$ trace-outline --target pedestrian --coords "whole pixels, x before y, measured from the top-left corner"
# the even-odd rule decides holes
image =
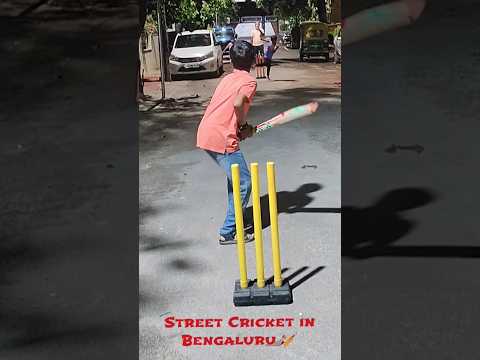
[[[228,51],[229,52],[232,47],[233,47],[234,43],[238,38],[238,34],[235,34],[234,37],[234,39],[229,42],[223,51],[222,54],[224,54]]]
[[[222,79],[217,87],[200,123],[197,132],[197,147],[206,151],[209,156],[222,168],[227,177],[227,186],[228,204],[226,218],[219,232],[219,244],[224,245],[236,243],[236,235],[231,168],[231,164],[238,164],[240,168],[240,190],[242,202],[242,208],[245,209],[249,201],[251,190],[250,172],[239,146],[241,141],[253,135],[254,129],[247,121],[246,117],[256,91],[257,85],[256,81],[250,74],[254,59],[254,47],[246,41],[235,41],[230,51],[230,55],[234,70]],[[254,240],[253,234],[245,232],[245,242],[249,242]]]
[[[255,24],[255,28],[251,34],[251,42],[254,47],[255,51],[256,67],[256,78],[260,78],[264,77],[263,61],[264,59],[264,32],[260,25],[259,20]]]
[[[277,51],[279,47],[277,44],[277,36],[273,35],[270,39],[269,41],[265,42],[265,50],[264,48],[265,56],[265,63],[267,70],[267,79],[270,80],[270,72],[273,54]]]

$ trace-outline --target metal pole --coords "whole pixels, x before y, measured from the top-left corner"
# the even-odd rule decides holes
[[[162,12],[163,18],[162,16],[163,22],[163,28],[165,32],[166,46],[167,52],[163,55],[169,55],[171,50],[170,47],[168,34],[167,29],[166,13],[165,4],[165,0],[162,0]],[[164,71],[166,75],[166,80],[170,82],[170,75],[168,65],[165,67]],[[167,56],[164,56],[164,61],[167,60],[167,65],[168,63]]]
[[[160,9],[159,0],[157,0],[156,4],[157,6],[157,20],[158,34],[159,50],[160,64],[161,82],[162,96],[162,100],[165,99],[165,71],[164,56],[163,31],[161,32],[161,28],[163,29],[163,24],[161,27],[160,17]]]

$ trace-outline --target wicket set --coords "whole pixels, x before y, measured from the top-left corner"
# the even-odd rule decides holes
[[[264,56],[260,55],[257,55],[255,56],[256,60],[256,67],[255,65],[256,73],[256,78],[259,79],[266,78],[265,69],[265,63]]]
[[[255,242],[256,271],[257,277],[256,281],[249,281],[247,274],[247,266],[244,233],[243,211],[240,190],[240,172],[239,165],[234,163],[231,167],[235,214],[237,241],[237,251],[240,274],[240,279],[235,282],[233,301],[235,306],[290,304],[293,300],[290,284],[282,279],[278,222],[277,195],[276,191],[275,166],[274,162],[267,162],[267,173],[269,208],[272,243],[273,283],[265,283],[264,262],[260,197],[260,189],[258,169],[258,163],[251,163],[252,198]]]

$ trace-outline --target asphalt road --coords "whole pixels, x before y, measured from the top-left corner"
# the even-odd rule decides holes
[[[24,0],[16,2],[2,2],[1,47],[5,50],[2,62],[0,138],[0,359],[51,359],[133,359],[138,355],[137,296],[138,181],[137,112],[135,98],[135,70],[138,44],[135,2],[131,1],[129,7],[112,7],[104,1],[69,4],[67,12],[58,2]],[[33,5],[38,5],[25,18],[16,16]]]
[[[342,321],[342,355],[344,359],[477,359],[476,340],[479,329],[480,308],[478,304],[479,290],[478,174],[478,112],[479,56],[478,47],[472,46],[479,37],[477,17],[479,6],[475,1],[463,0],[454,3],[443,1],[431,1],[417,24],[411,27],[388,33],[344,49],[342,108],[342,205],[355,208],[342,214]],[[425,149],[422,153],[406,150],[390,151],[392,144],[404,146],[420,145]]]
[[[283,110],[316,99],[322,104],[314,116],[277,128],[241,143],[247,161],[260,163],[262,195],[266,194],[266,161],[275,161],[277,170],[277,188],[280,207],[279,223],[284,274],[294,286],[294,304],[285,306],[234,308],[232,301],[234,280],[239,278],[235,246],[219,246],[217,233],[225,214],[226,195],[225,177],[206,154],[195,148],[196,127],[218,79],[185,80],[167,84],[167,96],[181,100],[159,105],[141,115],[140,132],[140,359],[247,359],[253,357],[264,359],[340,359],[340,198],[340,65],[318,61],[300,64],[295,61],[296,51],[281,51],[272,70],[272,81],[258,80],[258,91],[249,115],[249,122],[256,124]],[[267,329],[165,329],[163,322],[167,312],[176,317],[203,318],[207,317],[226,318],[233,315],[249,317],[293,317],[312,317],[316,319],[315,328]],[[253,335],[297,335],[290,348],[252,347],[237,347],[233,353],[230,347],[182,347],[180,334],[190,334],[203,336],[226,335],[234,336]],[[272,276],[269,227],[265,226],[264,234],[266,277]],[[254,276],[254,245],[248,243],[247,252],[250,278]],[[287,205],[297,207],[297,212],[286,214]],[[158,88],[150,87],[151,95],[158,96]],[[147,103],[143,109],[153,108]]]

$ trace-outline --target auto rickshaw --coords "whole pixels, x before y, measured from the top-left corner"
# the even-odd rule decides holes
[[[310,21],[300,23],[300,35],[299,58],[300,61],[304,61],[305,57],[307,58],[319,56],[324,58],[326,62],[329,61],[330,57],[329,36],[328,38],[329,31],[328,24],[316,21]]]

